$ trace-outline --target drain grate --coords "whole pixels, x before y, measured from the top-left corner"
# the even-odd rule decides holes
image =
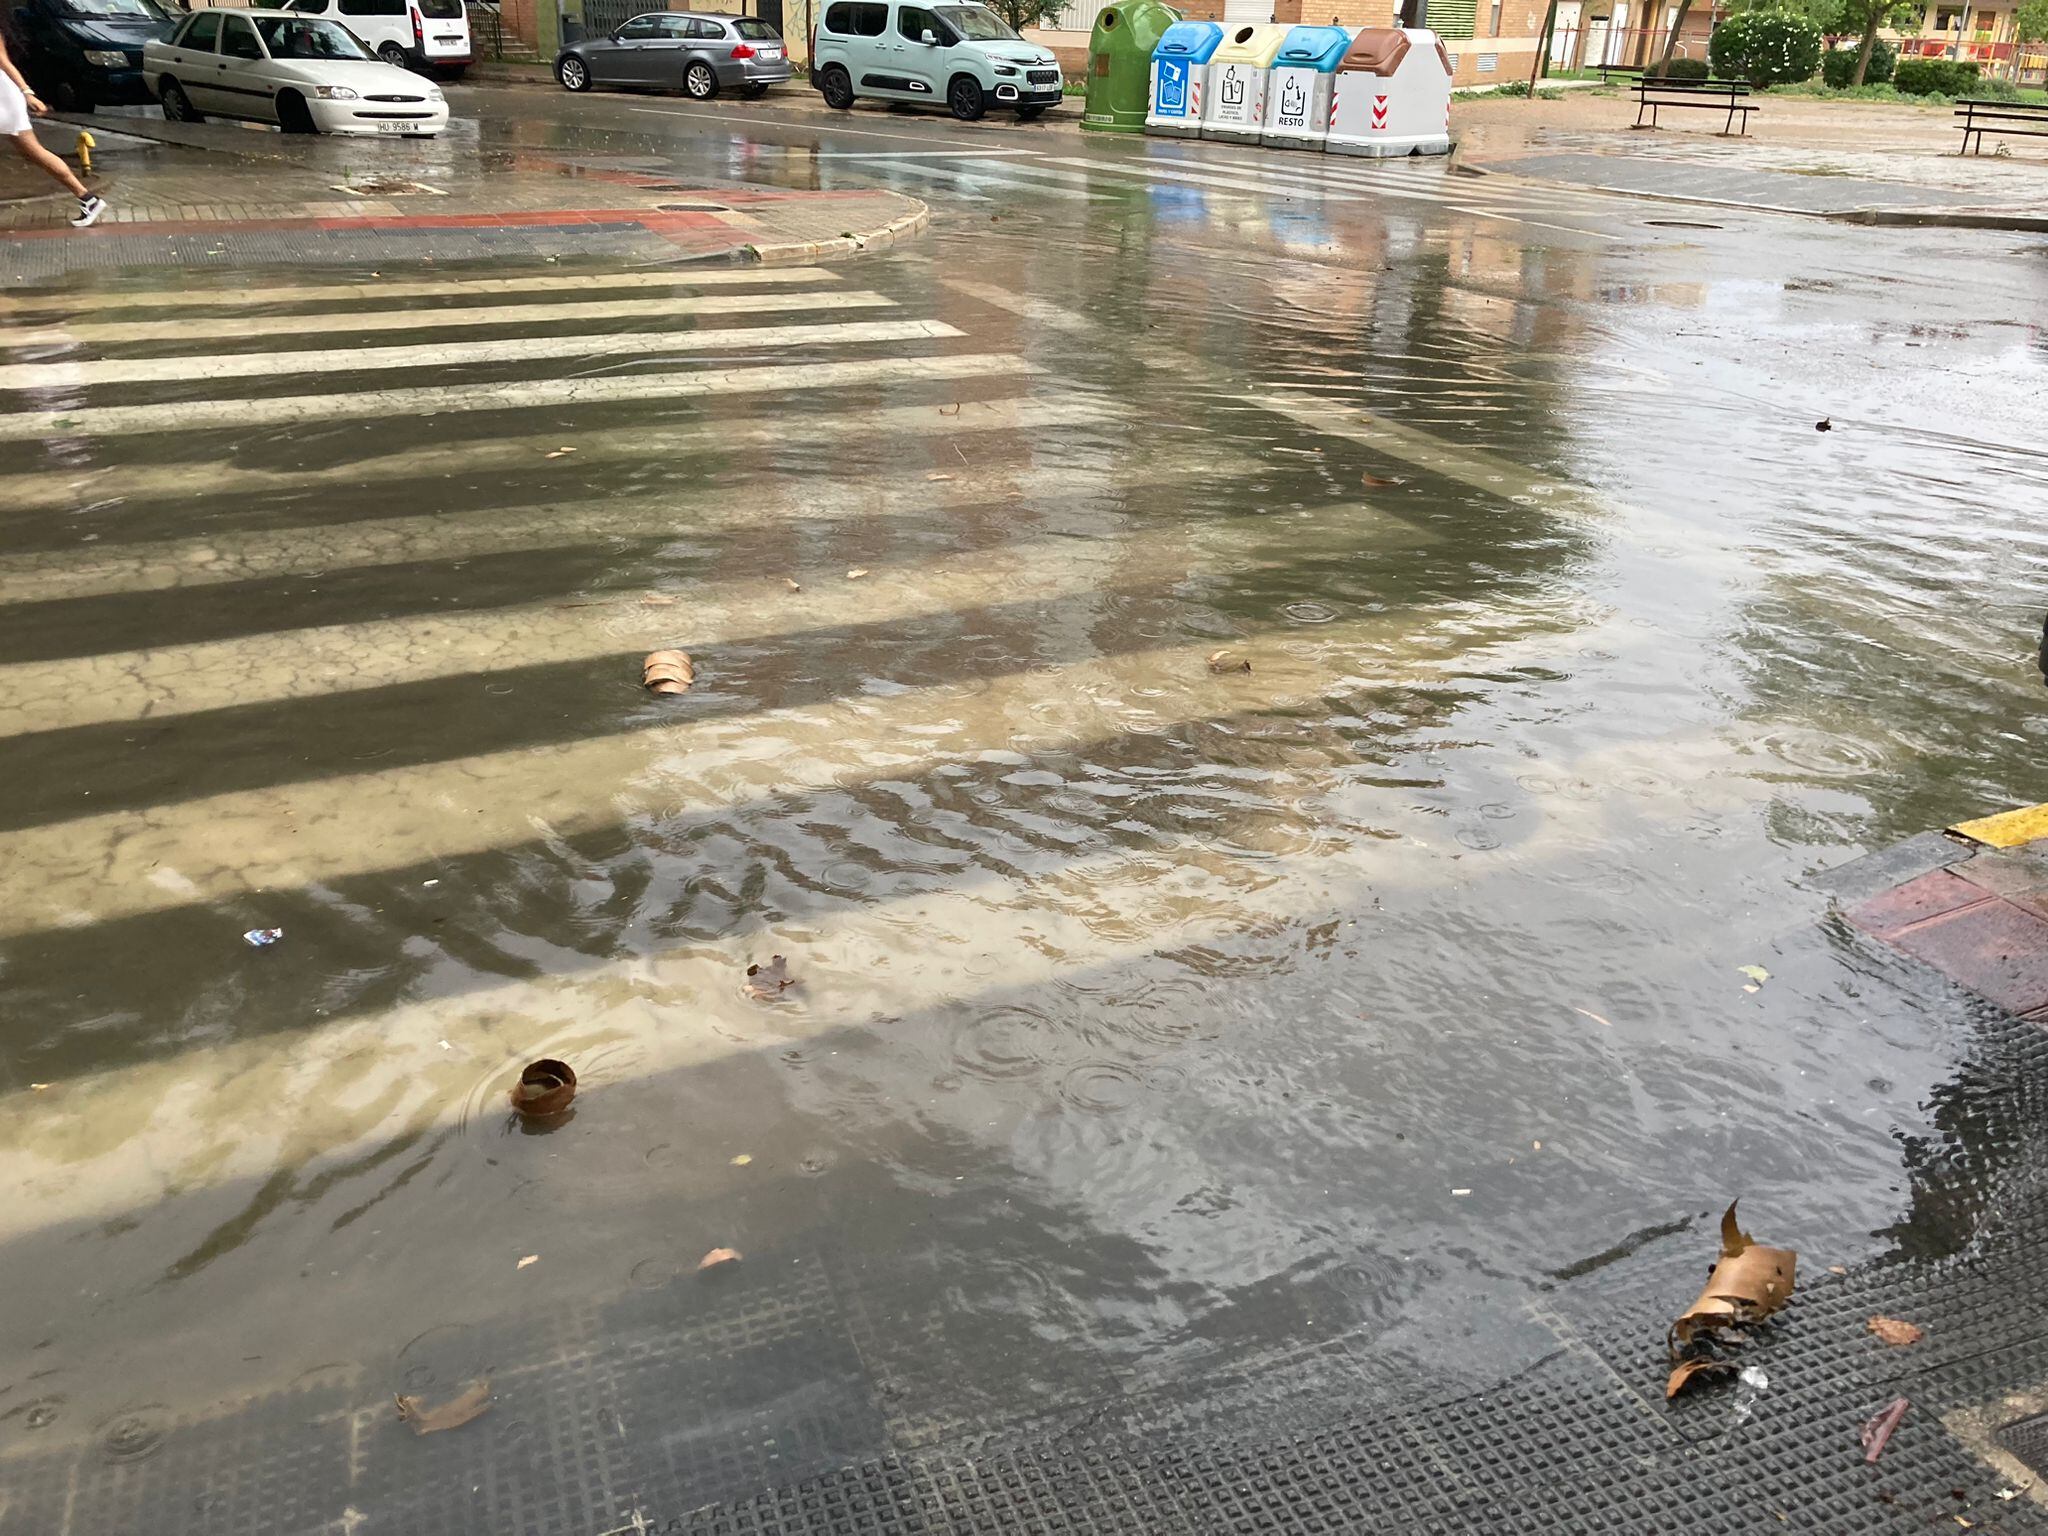
[[[2048,1480],[2048,1412],[2005,1425],[1998,1433],[2006,1448],[2040,1477]]]

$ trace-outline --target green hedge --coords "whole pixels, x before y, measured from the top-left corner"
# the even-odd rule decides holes
[[[1957,96],[1971,94],[1978,85],[1979,67],[1976,63],[1942,59],[1908,58],[1897,63],[1892,83],[1903,94]]]
[[[1827,52],[1822,58],[1822,72],[1826,85],[1838,89],[1848,88],[1854,80],[1855,66],[1860,53],[1860,41]],[[1862,84],[1868,85],[1884,83],[1891,80],[1898,61],[1896,49],[1880,37],[1875,40]]]
[[[1747,81],[1754,86],[1796,83],[1810,79],[1820,67],[1821,33],[1817,25],[1803,17],[1784,12],[1752,12],[1733,17],[1714,30],[1709,41],[1709,52],[1715,77]]]
[[[1707,80],[1710,76],[1710,70],[1706,61],[1683,57],[1673,57],[1660,69],[1652,72],[1663,78],[1678,80]]]

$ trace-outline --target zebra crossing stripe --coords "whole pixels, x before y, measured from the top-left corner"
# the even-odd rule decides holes
[[[0,344],[11,348],[76,343],[190,342],[308,334],[329,335],[640,317],[644,320],[674,316],[833,311],[894,306],[895,300],[868,291],[834,291],[824,293],[714,294],[668,298],[652,306],[647,299],[573,301],[553,304],[503,304],[479,307],[383,309],[359,313],[305,313],[187,318],[171,321],[67,323],[0,333]]]
[[[100,464],[82,468],[0,476],[0,508],[22,511],[74,510],[90,502],[171,500],[200,495],[249,497],[299,491],[327,483],[337,471],[329,466],[271,469],[211,462]],[[1000,397],[965,403],[942,417],[931,403],[823,414],[808,429],[822,439],[886,441],[894,438],[1010,430],[1033,431],[1101,424],[1109,413],[1086,400]],[[652,423],[644,427],[577,432],[575,465],[562,464],[564,471],[621,460],[636,462],[712,449],[773,449],[788,443],[787,427],[780,421],[753,417],[715,423]],[[347,460],[346,473],[352,485],[503,474],[507,454],[529,450],[527,438],[464,434],[458,440]]]
[[[1267,176],[1258,180],[1238,179],[1192,170],[1180,170],[1150,162],[1114,163],[1083,158],[1048,157],[1045,164],[1080,168],[1092,172],[1191,185],[1220,191],[1270,195],[1306,195],[1337,202],[1360,201],[1355,194]],[[1034,169],[1020,164],[1018,170]]]
[[[1015,546],[928,558],[898,572],[879,571],[859,583],[805,580],[799,592],[789,591],[782,575],[694,584],[682,613],[642,604],[638,594],[585,603],[540,605],[332,625],[0,666],[0,737],[147,718],[154,721],[201,712],[310,699],[506,669],[624,657],[674,643],[680,621],[694,647],[814,627],[895,622],[934,617],[994,601],[1052,601],[1090,592],[1118,558],[1108,546],[1081,546],[1091,554],[1038,562],[1017,560]],[[791,484],[792,503],[809,492]]]
[[[0,294],[0,314],[30,314],[73,310],[83,301],[96,313],[113,308],[177,308],[182,314],[196,309],[361,300],[382,304],[395,299],[560,293],[565,279],[560,274],[510,278],[456,278],[270,286],[249,288],[109,289],[89,294],[44,292]],[[812,267],[727,269],[682,266],[606,275],[603,280],[608,291],[638,291],[680,287],[779,286],[839,282],[839,275],[827,269]]]
[[[0,441],[18,441],[365,419],[399,414],[434,416],[489,411],[775,392],[785,390],[980,377],[992,371],[1040,372],[1016,355],[957,354],[838,362],[816,362],[584,378],[559,378],[457,386],[421,386],[350,392],[0,414]],[[896,339],[959,336],[958,330],[938,322],[914,321],[875,327]]]
[[[605,333],[368,347],[69,361],[0,366],[0,389],[33,390],[78,386],[181,381],[199,373],[210,381],[222,379],[535,361],[544,359],[652,355],[728,350],[740,353],[815,345],[847,345],[960,335],[956,329],[934,321],[902,320],[673,331]]]

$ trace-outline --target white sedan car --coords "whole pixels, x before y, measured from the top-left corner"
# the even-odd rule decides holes
[[[276,123],[286,132],[432,137],[445,129],[449,110],[440,87],[412,72],[378,61],[348,30],[335,22],[281,11],[208,9],[190,13],[168,40],[148,42],[143,51],[143,76],[171,121],[198,122],[210,115]]]

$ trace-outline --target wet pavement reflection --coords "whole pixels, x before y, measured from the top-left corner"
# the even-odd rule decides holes
[[[0,497],[0,1087],[11,1198],[0,1217],[0,1454],[152,1404],[174,1412],[346,1374],[368,1401],[504,1367],[474,1342],[486,1320],[561,1316],[629,1292],[832,1282],[907,1435],[1010,1420],[1338,1342],[1420,1379],[1485,1381],[1516,1366],[1520,1309],[1656,1254],[1729,1198],[1823,1265],[1945,1240],[1903,1191],[1926,1145],[1983,1134],[1941,1207],[1993,1176],[1998,1135],[1955,1003],[1831,920],[1815,872],[1961,813],[2040,797],[2044,458],[2027,434],[2043,379],[2039,260],[1963,238],[1729,221],[1728,231],[1647,228],[1641,205],[1377,196],[1365,173],[1298,197],[1057,164],[963,170],[762,142],[663,151],[655,126],[597,136],[543,119],[489,132],[487,149],[798,187],[893,185],[934,203],[927,237],[825,271],[675,288],[608,316],[521,318],[519,306],[616,297],[610,270],[558,265],[559,291],[464,298],[458,270],[394,332],[350,329],[371,308],[293,299],[293,272],[243,274],[272,298],[216,310],[198,285],[137,308],[52,296],[5,410],[71,413],[57,436],[7,441]],[[212,426],[207,403],[416,386],[500,386],[496,408]],[[207,360],[356,344],[438,348],[404,376],[276,361],[224,378]],[[505,1107],[522,1061],[571,1061],[582,1081],[573,1117],[539,1135]],[[527,395],[527,381],[688,371],[728,382],[690,397]],[[664,645],[691,653],[690,694],[645,694],[639,658]],[[535,362],[493,341],[672,335]],[[799,984],[769,1002],[746,995],[745,968],[784,953]],[[177,334],[105,341],[67,326],[184,318]],[[181,360],[169,377],[95,382],[94,360]],[[779,334],[878,321],[931,322],[918,338]],[[676,303],[696,291],[755,299],[738,315]],[[1142,163],[1214,167],[1184,146]],[[495,309],[488,330],[433,310]]]

